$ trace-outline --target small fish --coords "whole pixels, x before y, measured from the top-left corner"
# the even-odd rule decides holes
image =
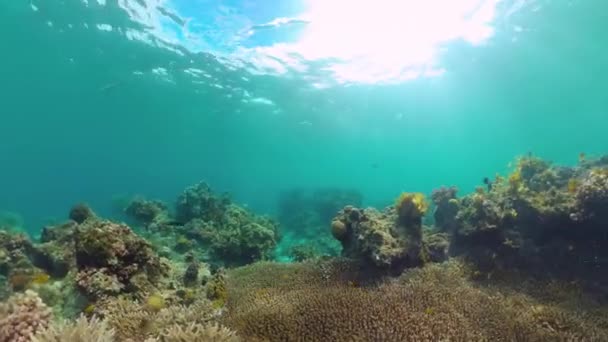
[[[582,153],[579,153],[579,158],[578,156],[579,163],[583,164],[586,160],[586,154],[584,152],[580,152]]]
[[[587,260],[584,260],[583,263],[597,267],[599,267],[603,265],[605,266],[608,265],[608,257],[600,257],[596,256],[591,259]]]
[[[96,308],[95,304],[89,304],[83,309],[83,313],[90,315],[94,312]]]
[[[50,279],[50,275],[46,273],[42,272],[40,273],[34,274],[31,279],[31,284],[40,285],[47,284]]]
[[[300,124],[298,125],[307,126],[312,126],[312,123],[309,121],[302,121],[298,123]]]
[[[163,223],[169,226],[182,226],[186,224],[182,222],[177,220],[166,220],[168,221],[163,221]]]
[[[484,177],[483,180],[483,182],[487,187],[489,193],[492,189],[492,182],[488,177]]]
[[[359,283],[356,281],[348,281],[347,285],[350,287],[358,288],[359,287]]]
[[[107,92],[112,90],[122,85],[123,82],[121,81],[117,81],[105,85],[99,88],[99,91],[102,92]]]
[[[378,163],[372,163],[371,166],[372,169],[378,169],[379,167]]]

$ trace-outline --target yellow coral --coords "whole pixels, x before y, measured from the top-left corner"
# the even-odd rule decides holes
[[[509,176],[508,178],[509,184],[511,187],[511,189],[517,190],[522,185],[521,168],[518,166]]]
[[[567,188],[569,193],[575,193],[577,190],[580,184],[580,182],[579,180],[575,178],[571,178],[568,182]]]
[[[411,193],[403,192],[396,200],[395,207],[397,211],[400,218],[411,219],[418,219],[422,217],[427,212],[428,208],[428,203],[425,198],[425,195],[421,193]]]
[[[152,311],[159,311],[165,307],[165,301],[164,299],[161,295],[157,294],[156,294],[149,296],[146,302],[146,307]]]

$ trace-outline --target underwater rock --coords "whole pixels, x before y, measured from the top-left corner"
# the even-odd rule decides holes
[[[96,216],[92,209],[86,204],[82,203],[81,203],[74,205],[71,209],[69,213],[69,218],[79,224],[81,224],[90,218],[95,218]]]
[[[448,260],[449,256],[449,248],[450,244],[449,235],[445,233],[428,233],[423,234],[423,252],[422,257],[424,262],[431,262],[438,263],[443,262]]]
[[[199,268],[199,264],[198,263],[193,261],[188,266],[184,274],[183,279],[184,286],[189,287],[191,287],[198,283]]]
[[[339,239],[343,247],[342,256],[362,260],[381,268],[387,268],[399,270],[408,267],[420,265],[423,261],[420,255],[422,244],[422,229],[421,220],[426,208],[423,198],[418,195],[408,195],[401,196],[398,200],[396,206],[387,208],[382,213],[371,207],[364,210],[348,206],[338,213],[332,222],[332,230]]]
[[[35,266],[44,270],[52,276],[58,278],[64,278],[74,265],[73,260],[73,248],[68,249],[62,248],[63,246],[51,242],[38,245],[37,244],[30,255],[32,262]]]
[[[75,280],[77,288],[81,291],[81,293],[91,300],[96,300],[110,296],[115,296],[122,292],[125,288],[125,286],[117,277],[112,271],[106,268],[101,268],[97,269],[86,269],[79,271],[76,275]]]
[[[74,221],[68,221],[68,222],[55,226],[44,226],[41,232],[40,241],[43,243],[54,241],[60,242],[61,243],[72,240],[74,232],[78,224]]]
[[[146,226],[155,221],[160,217],[168,217],[168,209],[166,205],[161,201],[157,200],[148,200],[141,197],[137,197],[132,199],[124,210],[126,214],[137,222]]]
[[[435,220],[435,224],[442,232],[451,232],[457,227],[456,216],[459,209],[459,203],[456,195],[458,190],[456,187],[442,187],[432,192],[431,198],[435,206],[433,215]]]
[[[604,169],[595,169],[589,172],[586,177],[582,179],[576,189],[575,197],[576,199],[575,212],[572,216],[575,220],[580,221],[585,219],[590,220],[595,220],[599,223],[608,223],[608,168]]]
[[[29,257],[34,249],[34,246],[30,240],[23,234],[12,234],[6,231],[0,231],[0,275],[8,276],[10,274],[15,270],[30,270],[34,267]]]

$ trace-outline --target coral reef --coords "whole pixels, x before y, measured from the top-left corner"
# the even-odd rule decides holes
[[[211,259],[220,264],[230,266],[241,265],[264,259],[269,259],[280,237],[278,224],[273,220],[267,217],[255,215],[250,211],[233,203],[227,195],[216,196],[205,182],[188,188],[179,196],[176,207],[177,220],[184,225],[175,228],[178,237],[174,245],[177,251],[183,253],[193,250],[205,249],[208,255],[201,255],[201,259]],[[203,248],[196,248],[194,242],[198,243]]]
[[[595,269],[608,257],[608,242],[605,228],[608,209],[608,184],[605,169],[590,167],[591,162],[575,167],[556,166],[533,156],[518,158],[515,168],[507,178],[497,176],[488,190],[480,188],[475,192],[458,200],[459,206],[455,224],[451,224],[451,252],[456,255],[464,255],[476,263],[484,270],[517,268],[547,274],[574,279],[585,279],[606,282],[608,278]]]
[[[126,215],[131,218],[137,223],[147,226],[154,222],[162,219],[168,217],[168,208],[162,201],[156,200],[148,200],[139,196],[132,199],[128,204],[124,210]]]
[[[177,220],[184,223],[195,219],[201,219],[205,221],[211,221],[217,223],[222,223],[227,206],[231,203],[229,196],[225,194],[218,196],[215,195],[207,183],[201,182],[185,189],[183,193],[178,197],[176,205],[176,216]]]
[[[188,231],[188,235],[193,237],[206,247],[215,260],[219,261],[226,265],[241,265],[264,259],[270,258],[271,254],[279,239],[279,227],[275,222],[267,218],[254,215],[250,212],[233,204],[225,206],[219,220],[209,222],[198,219],[190,221],[185,227]]]
[[[124,212],[137,222],[136,229],[97,217],[89,207],[80,204],[71,209],[69,222],[43,228],[38,242],[7,228],[0,231],[0,304],[0,341],[129,341],[133,342],[174,341],[427,341],[608,341],[608,276],[604,268],[608,260],[608,159],[584,160],[574,167],[559,166],[529,155],[518,159],[510,175],[487,179],[473,192],[458,199],[456,187],[443,187],[431,193],[434,223],[429,227],[429,204],[422,193],[403,193],[386,209],[360,208],[361,196],[355,191],[325,189],[314,192],[297,191],[284,194],[279,202],[280,217],[288,226],[289,240],[278,255],[274,253],[280,239],[278,223],[233,203],[227,195],[216,196],[204,182],[188,188],[177,200],[175,218],[163,203],[135,197]],[[324,240],[329,238],[342,247],[342,257],[333,257]],[[274,263],[287,255],[291,263]]]

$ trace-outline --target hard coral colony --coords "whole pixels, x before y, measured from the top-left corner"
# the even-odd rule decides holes
[[[456,187],[443,187],[432,192],[430,204],[422,193],[403,193],[385,209],[364,208],[359,193],[326,188],[310,195],[299,191],[287,192],[279,199],[280,220],[288,225],[280,235],[278,223],[235,204],[228,195],[216,195],[205,182],[187,188],[172,207],[161,202],[138,197],[129,202],[124,212],[133,222],[133,227],[99,217],[82,203],[71,209],[68,222],[44,228],[38,242],[11,230],[0,230],[0,281],[7,285],[0,293],[0,341],[424,341],[555,341],[608,341],[608,310],[603,306],[608,280],[602,266],[608,258],[608,162],[587,158],[576,167],[555,166],[534,156],[521,157],[510,175],[486,181],[477,191],[458,198]],[[272,262],[282,235],[308,237],[288,250],[295,262],[283,263]],[[340,246],[341,256],[327,255],[328,245],[309,238],[323,234]]]

